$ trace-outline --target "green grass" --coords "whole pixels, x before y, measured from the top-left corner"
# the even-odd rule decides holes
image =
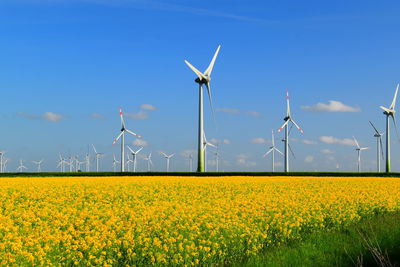
[[[365,172],[361,173],[355,172],[291,172],[287,173],[283,172],[210,172],[199,173],[195,172],[143,172],[87,172],[51,172],[33,173],[26,172],[28,173],[1,173],[0,177],[56,177],[79,176],[118,176],[272,176],[295,176],[300,177],[304,176],[317,177],[383,177],[400,177],[400,173],[383,173]]]
[[[301,241],[294,241],[267,249],[259,255],[251,257],[239,263],[233,264],[233,266],[399,266],[400,260],[400,213],[379,215],[362,221],[345,229],[328,232],[313,233],[306,237]],[[386,265],[381,264],[373,255],[374,248],[380,250],[377,254],[383,255],[385,259],[389,259]]]

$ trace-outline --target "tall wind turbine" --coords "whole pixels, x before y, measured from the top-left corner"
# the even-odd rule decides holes
[[[19,166],[17,168],[18,171],[21,172],[24,170],[22,169],[28,169],[23,165],[23,161],[21,158]]]
[[[127,146],[130,151],[131,151],[133,162],[133,172],[136,172],[136,167],[137,159],[136,155],[144,148],[142,147],[136,151],[132,150],[129,146]]]
[[[354,136],[353,137],[354,141],[357,147],[356,150],[358,154],[358,172],[361,172],[361,151],[369,149],[369,147],[360,147],[358,142]]]
[[[174,156],[175,154],[176,153],[169,155],[168,155],[163,152],[160,153],[166,158],[166,172],[169,172],[169,168],[170,158]]]
[[[282,125],[278,131],[278,134],[284,127],[285,129],[285,140],[284,138],[285,146],[285,159],[284,170],[285,172],[289,172],[289,128],[288,128],[290,121],[303,135],[304,133],[304,132],[292,118],[290,110],[289,95],[288,88],[286,91],[287,112],[287,113],[284,119],[285,123]]]
[[[147,171],[150,172],[151,170],[151,166],[153,166],[153,163],[151,159],[152,155],[152,152],[150,152],[150,153],[147,157],[143,157],[145,158],[143,159],[147,161]]]
[[[43,161],[43,159],[39,161],[32,161],[33,163],[37,165],[37,172],[41,172],[41,165]]]
[[[3,165],[4,167],[3,163],[4,165],[3,161],[3,157],[5,153],[5,151],[0,151],[0,173],[3,173],[4,171]]]
[[[204,170],[207,171],[207,146],[210,146],[216,149],[217,149],[217,146],[212,143],[207,141],[205,134],[204,132],[204,145],[203,143],[204,147],[204,159],[205,161]]]
[[[114,153],[113,156],[113,164],[112,164],[114,172],[116,172],[116,165],[120,162],[116,160],[115,155]]]
[[[270,149],[262,156],[265,157],[270,153],[273,153],[271,154],[272,156],[272,172],[276,171],[275,170],[274,168],[275,164],[275,151],[281,154],[282,156],[283,154],[283,153],[275,147],[275,143],[274,132],[272,129],[272,146],[268,148]]]
[[[197,172],[205,172],[205,150],[203,137],[204,135],[203,107],[203,85],[206,86],[213,114],[214,115],[212,104],[212,99],[210,83],[211,79],[211,74],[218,54],[220,49],[220,45],[219,45],[207,69],[202,73],[186,60],[185,62],[194,73],[199,77],[195,79],[195,82],[199,84],[199,118],[198,141],[198,161]]]
[[[98,153],[94,145],[92,144],[93,149],[95,153],[96,161],[96,172],[100,171],[99,170],[99,159],[105,154],[103,153]]]
[[[379,172],[381,171],[380,164],[381,155],[382,155],[382,159],[384,158],[383,155],[382,137],[383,133],[380,133],[377,129],[373,124],[371,121],[369,121],[375,132],[374,137],[378,138],[377,139],[377,172]]]
[[[388,108],[381,106],[379,107],[384,111],[383,114],[386,115],[386,172],[390,172],[390,128],[389,117],[392,117],[393,122],[396,130],[397,132],[397,129],[395,117],[395,107],[397,95],[399,87],[399,84],[398,84],[391,104],[389,108]]]
[[[140,138],[141,136],[127,129],[126,129],[122,111],[121,107],[120,110],[121,128],[121,132],[113,142],[113,146],[121,137],[121,172],[124,172],[125,170],[125,158],[124,160],[125,152],[125,141],[124,143],[125,136],[125,132],[137,137]]]

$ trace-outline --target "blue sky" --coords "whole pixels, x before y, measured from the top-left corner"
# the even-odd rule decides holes
[[[58,153],[67,156],[86,153],[88,144],[93,144],[106,155],[101,161],[101,170],[110,170],[112,154],[119,155],[119,146],[112,148],[111,143],[119,132],[118,107],[123,107],[125,113],[130,114],[126,119],[128,128],[144,136],[143,140],[147,142],[143,155],[153,150],[155,169],[163,171],[165,163],[158,151],[177,154],[171,161],[171,170],[187,170],[188,164],[182,153],[196,148],[198,95],[193,72],[183,63],[185,58],[201,70],[205,70],[218,44],[222,46],[212,76],[212,90],[216,112],[217,130],[213,124],[209,104],[205,102],[205,120],[207,139],[226,140],[221,146],[221,170],[270,171],[270,159],[261,157],[269,145],[271,130],[277,130],[283,122],[285,111],[285,89],[290,89],[293,117],[305,131],[304,136],[293,130],[291,144],[297,158],[291,160],[292,170],[356,171],[356,152],[347,139],[354,135],[362,145],[372,147],[362,155],[363,170],[375,170],[375,139],[367,120],[372,120],[380,130],[384,132],[384,117],[378,106],[390,104],[396,85],[400,80],[398,66],[400,61],[398,32],[400,3],[393,1],[191,1],[103,0],[1,0],[0,5],[0,85],[2,96],[0,115],[1,122],[0,149],[8,151],[7,156],[10,160],[7,169],[14,172],[20,159],[24,159],[29,170],[34,170],[32,160],[44,159],[43,170],[55,170]],[[400,147],[393,130],[392,163],[394,171],[400,171]],[[277,138],[277,148],[283,150],[281,133]],[[145,169],[145,161],[139,160],[138,169]],[[282,158],[277,157],[277,170],[281,169]],[[209,170],[216,168],[210,161]],[[131,145],[135,138],[128,138]]]

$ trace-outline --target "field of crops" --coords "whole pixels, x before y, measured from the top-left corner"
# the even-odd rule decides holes
[[[390,178],[380,178],[252,177],[61,177],[57,178],[0,178],[0,264],[33,265],[56,264],[98,265],[201,264],[236,262],[247,255],[257,254],[267,246],[291,239],[300,239],[309,232],[345,227],[366,217],[381,213],[400,210],[400,179]]]

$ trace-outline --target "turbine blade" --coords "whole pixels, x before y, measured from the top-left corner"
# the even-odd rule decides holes
[[[281,154],[282,155],[284,155],[281,151],[274,147],[274,150]]]
[[[164,152],[160,152],[163,156],[167,158],[168,157]]]
[[[371,121],[369,121],[369,122],[374,129],[377,134],[380,135],[379,131],[378,131]]]
[[[97,154],[96,148],[95,147],[93,143],[92,146],[96,154]]]
[[[289,121],[288,119],[280,128],[277,132],[279,133],[288,123]]]
[[[191,64],[186,60],[184,60],[185,62],[189,67],[190,68],[191,68],[193,72],[195,72],[197,76],[198,76],[200,80],[204,79],[208,80],[207,79],[203,73],[202,73]]]
[[[274,150],[273,149],[272,147],[271,149],[266,152],[263,156],[264,157],[265,157]]]
[[[360,149],[360,148],[359,144],[354,136],[353,137],[354,141],[358,149]]]
[[[396,102],[397,95],[399,87],[399,84],[398,84],[396,89],[394,97],[392,103],[390,107],[391,110],[394,110]]]
[[[125,124],[123,116],[122,108],[120,108],[120,116],[122,128],[125,128]]]
[[[213,57],[211,62],[210,63],[210,64],[204,73],[204,75],[209,76],[211,76],[211,73],[212,71],[217,57],[221,46],[219,45]]]
[[[287,108],[287,115],[289,118],[291,114],[290,109],[289,95],[289,91],[290,90],[286,89],[286,94]]]
[[[379,136],[380,146],[382,157],[382,159],[384,159],[384,155],[382,142],[382,138],[380,137]]]
[[[207,90],[209,98],[212,114],[215,125],[216,123],[215,114],[213,106],[211,91],[210,84],[208,81],[207,83],[205,83]]]
[[[136,154],[140,152],[143,148],[142,146],[140,149],[136,151]]]
[[[124,130],[129,133],[130,133],[130,134],[135,136],[139,138],[143,137],[127,129]]]
[[[383,106],[380,106],[381,109],[390,114],[392,111],[392,110],[387,108]]]
[[[114,145],[119,139],[123,134],[125,132],[122,131],[114,140],[112,144]]]
[[[301,133],[304,134],[304,132],[298,125],[295,121],[290,119],[292,122]]]
[[[393,114],[391,115],[394,123],[397,139],[400,141],[398,130],[395,118],[395,117]]]
[[[134,154],[135,154],[135,151],[132,150],[129,145],[127,145],[128,149]]]
[[[175,154],[176,153],[174,153],[170,155],[169,158],[173,157]]]

